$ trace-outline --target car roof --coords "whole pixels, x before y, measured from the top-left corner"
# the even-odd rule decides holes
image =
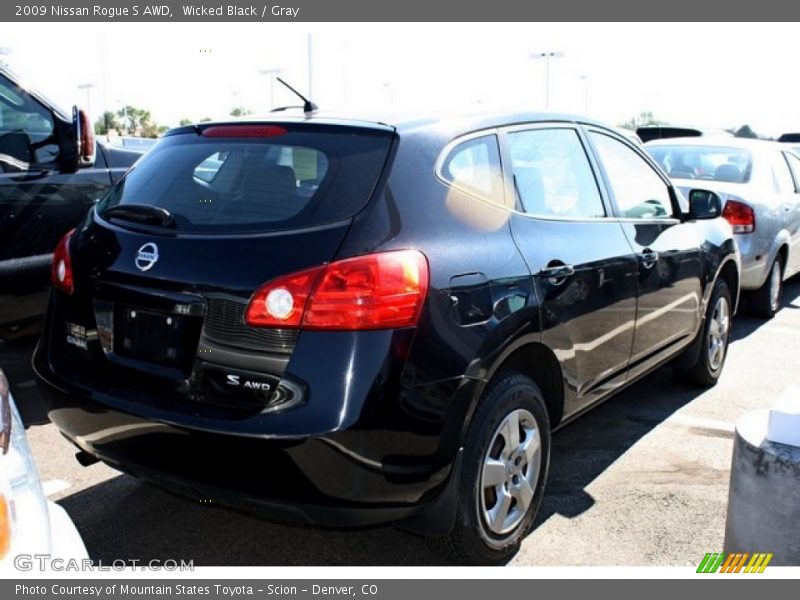
[[[396,131],[401,134],[428,132],[448,137],[454,137],[475,131],[525,123],[557,122],[576,123],[591,125],[614,131],[614,128],[595,120],[570,114],[506,110],[457,113],[452,111],[439,113],[433,112],[337,112],[317,111],[310,115],[296,112],[273,112],[266,115],[231,118],[197,124],[204,127],[214,125],[252,123],[308,123],[378,129]],[[192,126],[172,129],[167,135],[181,133],[191,130]]]
[[[754,151],[763,151],[771,148],[777,149],[785,146],[774,141],[748,138],[743,138],[720,136],[704,136],[702,137],[691,137],[673,138],[654,140],[646,143],[644,147],[669,146],[689,146],[738,148]]]

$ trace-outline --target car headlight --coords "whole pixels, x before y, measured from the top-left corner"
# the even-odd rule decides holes
[[[51,549],[51,535],[48,508],[30,447],[27,441],[23,424],[10,393],[8,383],[2,371],[0,371],[0,565],[7,563],[16,555],[24,553],[48,553]]]

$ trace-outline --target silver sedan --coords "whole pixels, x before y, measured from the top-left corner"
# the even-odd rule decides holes
[[[766,141],[726,137],[722,138],[675,138],[648,142],[644,147],[661,165],[679,189],[685,192],[698,186],[698,179],[703,181],[703,187],[717,192],[723,200],[723,215],[732,226],[742,259],[741,290],[749,292],[751,311],[760,317],[771,318],[781,305],[783,281],[800,271],[800,158],[785,145]]]

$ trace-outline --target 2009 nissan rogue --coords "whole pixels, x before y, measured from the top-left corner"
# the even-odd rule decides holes
[[[51,420],[81,449],[84,460],[99,459],[119,469],[187,495],[260,510],[273,518],[338,526],[397,521],[436,540],[462,563],[497,563],[509,559],[531,527],[546,484],[552,431],[669,360],[681,378],[709,387],[722,372],[739,288],[739,260],[730,227],[720,216],[720,199],[710,191],[692,190],[687,203],[647,154],[611,129],[584,119],[540,114],[506,114],[385,122],[315,116],[201,124],[172,130],[111,189],[56,249],[52,272],[54,287],[45,330],[33,360],[49,396]]]

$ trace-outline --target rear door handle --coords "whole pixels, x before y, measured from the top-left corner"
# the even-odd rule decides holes
[[[659,257],[659,253],[649,249],[645,249],[643,252],[638,255],[643,267],[647,269],[651,268],[655,264]]]
[[[544,278],[552,280],[562,280],[575,274],[575,270],[572,265],[562,264],[546,267],[540,270],[539,275]],[[555,283],[557,282],[553,281],[551,282]]]

